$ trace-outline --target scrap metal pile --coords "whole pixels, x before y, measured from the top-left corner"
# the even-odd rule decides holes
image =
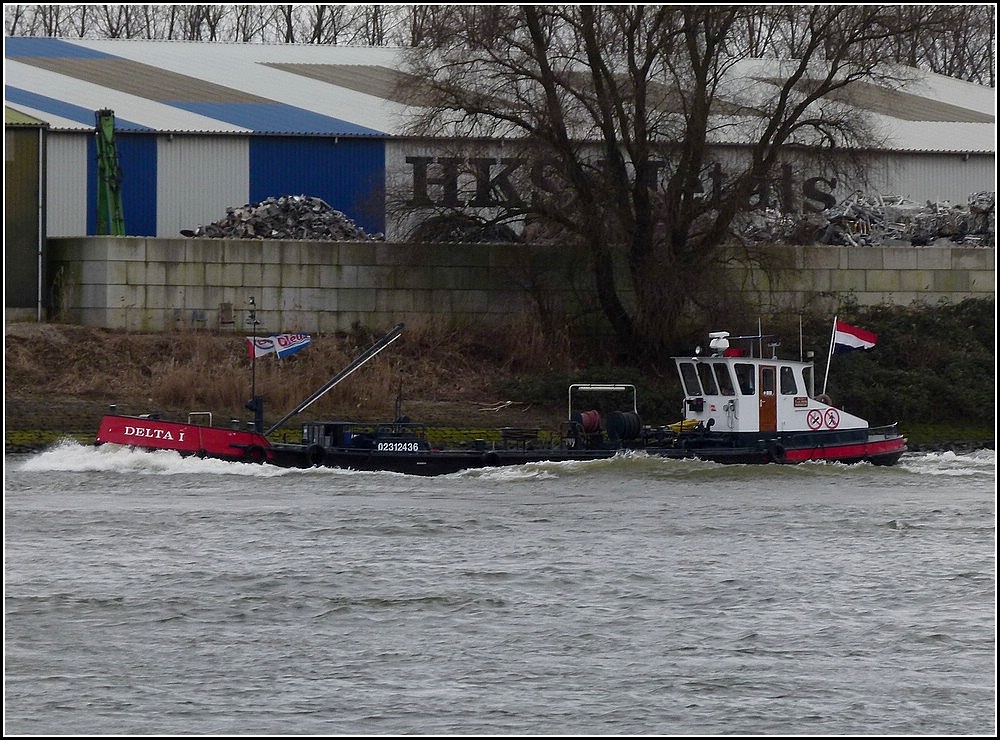
[[[859,191],[835,206],[813,215],[797,218],[773,209],[751,213],[749,222],[743,228],[743,237],[751,240],[805,244],[813,243],[856,246],[880,246],[902,241],[917,246],[929,245],[940,239],[972,246],[995,246],[995,192],[981,192],[970,195],[967,206],[955,206],[948,202],[919,204],[900,196],[866,196]]]
[[[335,210],[320,198],[301,195],[268,198],[256,204],[227,208],[227,217],[207,225],[201,225],[194,229],[183,229],[180,233],[187,237],[248,239],[351,241],[367,241],[384,239],[383,235],[369,235],[342,212]]]
[[[889,195],[867,196],[858,191],[836,205],[816,214],[794,216],[775,209],[749,212],[739,230],[743,238],[755,242],[876,246],[905,242],[918,246],[931,244],[941,239],[972,246],[995,246],[995,192],[981,192],[970,195],[967,206],[954,206],[949,202],[918,204],[904,197]],[[180,231],[186,237],[292,240],[355,241],[385,240],[383,234],[369,235],[342,212],[335,210],[320,198],[302,195],[269,198],[256,204],[227,208],[227,217],[210,224]]]

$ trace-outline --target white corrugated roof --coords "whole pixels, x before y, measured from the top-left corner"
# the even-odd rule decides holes
[[[915,94],[919,94],[930,100],[949,104],[991,115],[996,117],[997,89],[938,74],[923,73],[918,75],[914,81],[903,89]]]
[[[45,100],[40,100],[35,104],[17,102],[14,107],[48,122],[53,130],[93,130],[95,123],[96,110],[109,109],[115,111],[117,121],[127,121],[154,131],[230,132],[249,133],[250,129],[234,126],[225,122],[110,88],[79,80],[15,61],[7,61],[5,68],[5,86],[14,85],[28,89],[39,95],[91,113],[89,122],[58,115],[51,107],[45,108]]]
[[[397,103],[267,66],[272,64],[373,65],[396,69],[399,65],[399,50],[385,47],[354,47],[325,45],[269,44],[97,40],[85,42],[88,48],[242,91],[288,105],[348,121],[357,125],[391,134],[397,131],[404,108]]]
[[[995,152],[995,143],[996,129],[995,124],[961,122],[935,122],[902,120],[881,116],[879,127],[888,138],[888,147],[896,151],[916,151],[950,153],[976,153]]]
[[[47,122],[53,130],[92,130],[95,110],[110,108],[120,126],[166,132],[262,133],[391,136],[404,134],[405,106],[360,84],[362,75],[374,68],[401,69],[401,50],[381,47],[126,40],[32,39],[5,36],[5,102],[16,109]],[[923,74],[906,89],[910,104],[924,98],[939,118],[946,118],[951,105],[958,120],[915,121],[881,111],[876,117],[890,149],[904,151],[995,152],[996,90],[939,75]],[[359,84],[347,86],[322,79],[323,75],[273,65],[317,65],[316,69],[357,65]],[[150,78],[149,96],[127,76],[137,70]],[[98,69],[100,82],[93,82],[80,70]],[[760,68],[761,60],[748,60],[740,69]],[[190,99],[185,99],[185,85],[192,89]]]

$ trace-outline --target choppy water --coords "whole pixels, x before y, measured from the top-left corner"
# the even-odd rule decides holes
[[[436,479],[328,470],[293,471],[67,444],[42,454],[5,459],[5,732],[9,734],[921,734],[996,734],[996,454],[907,454],[896,468],[826,464],[748,467],[642,458],[484,470]]]

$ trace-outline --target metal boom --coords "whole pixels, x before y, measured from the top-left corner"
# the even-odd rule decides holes
[[[269,435],[292,417],[303,411],[343,380],[398,338],[404,328],[404,324],[400,323],[384,336],[378,340],[367,350],[316,391],[298,406],[269,428],[264,434]]]

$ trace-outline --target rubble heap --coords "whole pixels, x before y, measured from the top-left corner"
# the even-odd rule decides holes
[[[816,214],[798,217],[773,209],[753,212],[747,215],[746,223],[741,224],[743,236],[751,241],[802,244],[812,243],[857,246],[877,246],[899,242],[908,242],[915,246],[929,245],[940,239],[971,246],[995,246],[995,192],[980,192],[969,195],[967,207],[946,202],[920,204],[903,197],[892,195],[868,196],[858,191],[837,205]]]
[[[302,195],[268,198],[256,204],[227,208],[226,218],[207,225],[200,225],[194,229],[182,229],[180,233],[186,237],[249,239],[348,241],[383,240],[383,234],[369,235],[342,212],[334,209],[320,198]]]

